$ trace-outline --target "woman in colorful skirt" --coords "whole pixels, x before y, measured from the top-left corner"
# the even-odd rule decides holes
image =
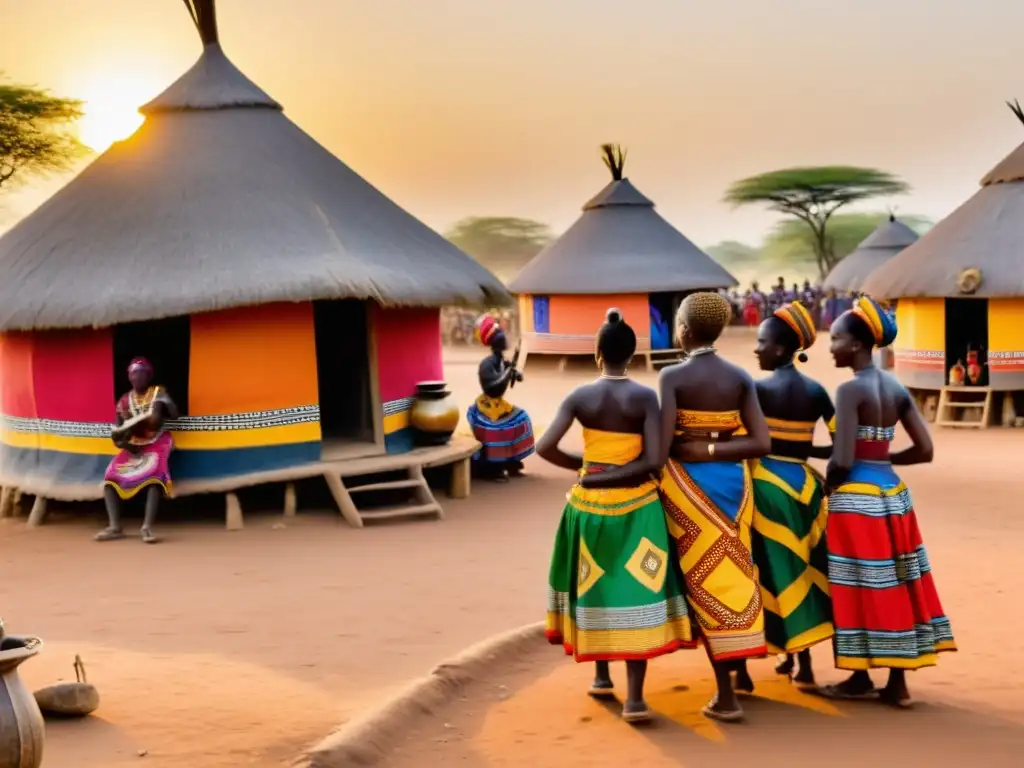
[[[761,369],[773,373],[756,383],[759,402],[765,415],[771,438],[771,452],[753,466],[754,518],[752,528],[752,554],[757,570],[765,612],[765,633],[769,652],[787,655],[784,661],[775,668],[779,674],[792,675],[795,655],[799,658],[799,669],[793,679],[797,687],[808,691],[815,688],[809,648],[833,636],[827,578],[826,522],[828,513],[821,476],[807,463],[808,458],[829,458],[833,447],[812,445],[816,423],[830,424],[835,411],[827,390],[795,369],[794,356],[806,363],[805,351],[815,344],[816,332],[811,313],[797,300],[780,308],[760,325],[755,352]],[[751,692],[754,687],[744,668],[737,673],[737,691]]]
[[[522,474],[524,460],[535,451],[534,435],[530,418],[524,410],[508,402],[504,397],[508,389],[523,380],[523,374],[516,368],[515,361],[506,361],[504,354],[508,347],[505,334],[493,316],[485,315],[478,321],[475,332],[482,344],[491,348],[491,353],[479,365],[478,376],[482,393],[467,410],[467,420],[475,437],[481,444],[481,448],[471,459],[477,475],[500,482],[507,482],[510,475]]]
[[[171,492],[169,458],[174,445],[171,436],[164,428],[166,420],[177,418],[177,408],[164,389],[152,384],[153,368],[145,358],[137,358],[129,365],[128,376],[132,390],[121,397],[116,406],[116,422],[112,432],[113,442],[121,450],[110,463],[105,475],[104,496],[108,519],[108,527],[95,536],[97,542],[122,538],[121,503],[145,491],[145,518],[140,532],[144,543],[154,543],[158,540],[152,530],[161,500]]]
[[[694,293],[682,301],[677,318],[677,335],[688,359],[662,371],[660,379],[662,422],[662,459],[667,459],[661,481],[661,494],[684,577],[688,602],[715,673],[718,692],[703,710],[705,716],[728,723],[744,717],[729,676],[738,661],[766,656],[762,599],[751,554],[751,523],[755,512],[748,460],[767,455],[771,445],[768,427],[762,413],[753,379],[742,369],[720,358],[714,345],[732,315],[728,302],[716,293]]]
[[[651,479],[659,460],[659,411],[656,393],[630,380],[625,370],[636,349],[636,335],[617,310],[610,310],[598,336],[597,360],[602,372],[599,380],[575,389],[561,405],[555,419],[538,444],[538,452],[546,461],[581,474],[569,493],[555,541],[550,571],[546,634],[551,644],[559,644],[579,662],[596,661],[596,672],[590,695],[610,695],[615,687],[609,673],[609,661],[626,661],[628,692],[621,716],[628,722],[644,721],[652,716],[642,696],[647,660],[692,644],[690,624],[656,483]],[[584,454],[568,454],[558,444],[575,420],[583,426]]]
[[[822,689],[830,697],[848,699],[877,697],[894,706],[907,707],[912,703],[904,672],[937,664],[937,653],[956,650],[952,631],[937,592],[909,491],[892,467],[931,462],[934,450],[926,425],[911,396],[894,377],[872,365],[872,348],[891,345],[898,334],[895,319],[874,300],[861,296],[831,327],[831,350],[836,366],[852,368],[855,378],[841,385],[837,392],[834,449],[825,479],[829,490],[828,549],[828,576],[834,615],[836,666],[854,672],[844,683]],[[912,441],[912,446],[896,453],[889,453],[896,423],[902,424]],[[886,688],[876,691],[867,670],[887,667],[890,671]]]

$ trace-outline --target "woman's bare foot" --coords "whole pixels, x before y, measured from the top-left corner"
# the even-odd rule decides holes
[[[609,664],[605,661],[599,661],[595,663],[595,676],[589,691],[589,695],[596,697],[611,696],[614,690],[614,683],[610,676]]]
[[[95,535],[94,540],[100,542],[105,541],[109,541],[123,538],[124,536],[122,529],[114,527],[109,527]]]
[[[876,698],[879,694],[866,671],[856,671],[848,679],[839,684],[823,686],[817,690],[825,697],[835,699],[859,700]]]
[[[795,665],[794,656],[789,654],[780,655],[781,661],[774,669],[776,674],[783,675],[788,677],[792,675]]]
[[[733,696],[731,702],[723,702],[717,693],[713,697],[703,709],[702,712],[707,718],[725,722],[737,722],[743,718],[744,713],[737,700]]]
[[[645,722],[651,719],[651,713],[645,701],[641,699],[637,701],[628,701],[623,705],[622,715],[623,720],[629,723],[634,723]]]
[[[879,695],[881,700],[886,703],[899,708],[908,708],[912,706],[913,701],[906,683],[906,678],[904,670],[891,669],[886,687],[880,691]]]
[[[755,686],[747,668],[745,660],[736,668],[735,675],[735,681],[733,687],[734,691],[738,694],[745,695],[750,695],[754,693]]]
[[[141,527],[140,534],[143,542],[149,544],[153,544],[158,542],[159,540],[149,527]]]

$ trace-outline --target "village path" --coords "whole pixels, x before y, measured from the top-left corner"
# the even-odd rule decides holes
[[[245,531],[227,534],[219,524],[164,521],[165,544],[145,548],[135,539],[99,545],[89,539],[100,522],[95,513],[57,514],[53,522],[32,532],[21,521],[0,520],[0,610],[9,631],[38,634],[48,643],[42,655],[21,667],[31,687],[71,677],[73,656],[80,653],[103,698],[101,709],[86,722],[50,725],[45,768],[119,768],[137,763],[142,750],[149,766],[278,766],[340,722],[386,696],[464,646],[511,627],[542,619],[549,549],[570,477],[531,459],[528,476],[508,486],[476,485],[470,500],[445,500],[446,520],[352,530],[334,512],[304,510],[284,527],[278,515],[247,516]],[[937,431],[937,462],[903,473],[914,492],[941,593],[963,651],[912,680],[919,696],[992,714],[1002,722],[1024,724],[1024,702],[1012,693],[1024,680],[1024,618],[1013,606],[1024,523],[1014,472],[1021,460],[1024,433],[1012,430],[947,432]],[[594,375],[586,364],[558,375],[550,364],[531,362],[514,396],[542,427],[568,389]],[[446,374],[463,406],[475,395],[475,371],[480,349],[450,351]],[[751,365],[752,336],[736,331],[720,345],[732,359]],[[822,342],[815,351],[808,370],[831,387],[839,380]],[[707,679],[706,663],[693,653],[672,662],[695,680]]]

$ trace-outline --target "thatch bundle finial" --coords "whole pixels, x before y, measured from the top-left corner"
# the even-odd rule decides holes
[[[627,153],[619,144],[604,144],[601,146],[602,158],[605,164],[611,173],[614,181],[621,181],[624,177],[624,165]]]
[[[199,33],[204,46],[215,45],[219,43],[215,9],[215,0],[183,0],[190,15]]]
[[[1007,100],[1006,104],[1020,121],[1024,125],[1024,111],[1018,99],[1014,99],[1013,103]]]

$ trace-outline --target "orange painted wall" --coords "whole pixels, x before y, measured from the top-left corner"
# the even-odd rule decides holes
[[[622,311],[624,318],[634,329],[638,337],[648,339],[643,348],[649,348],[649,312],[648,297],[645,293],[633,295],[563,295],[550,297],[550,334],[555,335],[587,335],[594,336],[605,320],[606,313],[609,308],[615,307]]]

